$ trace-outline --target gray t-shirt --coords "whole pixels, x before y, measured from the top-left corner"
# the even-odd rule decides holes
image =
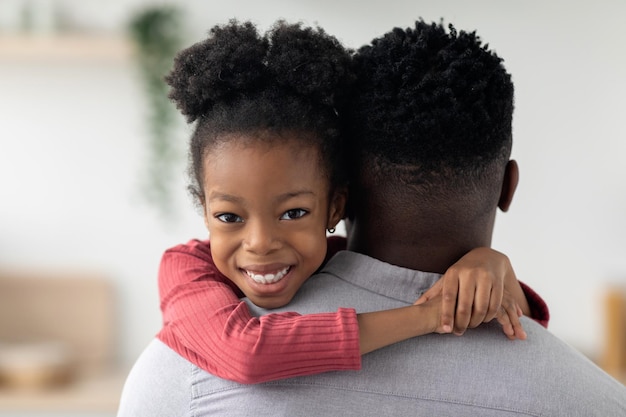
[[[626,388],[601,370],[585,357],[531,320],[522,318],[528,337],[525,341],[509,341],[495,321],[468,331],[462,336],[432,334],[413,339],[364,355],[360,371],[333,372],[254,385],[244,385],[218,378],[199,369],[156,340],[147,347],[129,375],[121,401],[118,417],[139,416],[273,416],[397,416],[530,416],[599,417],[626,416]],[[309,279],[289,305],[282,309],[304,313],[332,311],[339,307],[354,307],[359,313],[410,305],[438,279],[439,275],[399,268],[356,253],[344,251],[337,254],[320,273]],[[251,305],[255,315],[268,312]]]

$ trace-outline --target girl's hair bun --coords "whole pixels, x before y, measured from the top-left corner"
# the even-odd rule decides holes
[[[174,67],[165,80],[171,87],[169,98],[175,102],[178,108],[187,118],[188,122],[192,122],[211,110],[216,102],[231,99],[238,96],[241,91],[249,90],[260,84],[265,74],[264,60],[267,53],[268,43],[266,39],[260,37],[255,26],[249,22],[241,24],[233,20],[228,25],[212,27],[207,39],[179,52],[174,61]]]
[[[350,73],[351,57],[347,50],[341,45],[337,39],[329,35],[322,28],[303,28],[301,24],[289,24],[279,21],[268,34],[270,45],[267,62],[268,69],[275,77],[278,84],[291,90],[298,94],[303,95],[320,102],[325,105],[335,106],[335,94],[338,90],[338,86],[347,81]]]
[[[351,55],[337,39],[327,34],[320,28],[303,27],[299,24],[288,24],[283,21],[277,22],[270,31],[261,36],[251,22],[242,23],[232,20],[226,25],[212,28],[207,39],[182,51],[176,56],[173,69],[166,79],[171,88],[169,96],[191,123],[206,114],[218,103],[228,102],[243,97],[248,97],[261,92],[282,91],[312,102],[335,108],[338,94],[350,80],[351,68]]]

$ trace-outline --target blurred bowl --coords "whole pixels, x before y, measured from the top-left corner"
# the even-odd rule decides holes
[[[52,341],[24,343],[8,343],[0,344],[0,380],[4,386],[23,389],[34,389],[47,388],[62,385],[68,382],[72,376],[72,357],[70,349],[64,344]]]

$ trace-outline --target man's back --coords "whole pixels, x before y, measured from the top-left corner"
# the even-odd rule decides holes
[[[600,370],[588,360],[534,322],[524,319],[523,323],[528,335],[527,341],[509,341],[495,322],[468,331],[462,337],[435,334],[420,337],[365,355],[362,370],[357,372],[335,372],[256,385],[243,385],[219,379],[192,366],[163,345],[153,344],[145,354],[157,355],[149,360],[153,365],[142,369],[141,359],[134,376],[134,386],[143,386],[142,379],[151,385],[123,400],[123,409],[144,401],[152,406],[158,397],[177,398],[177,402],[169,410],[137,408],[134,415],[255,416],[370,416],[393,415],[432,416],[626,416],[626,388]],[[360,312],[403,306],[409,304],[434,283],[438,275],[421,273],[395,267],[352,252],[341,252],[327,266],[324,273],[310,279],[287,309],[304,313],[333,310],[340,306],[354,306]],[[156,386],[149,381],[155,375],[162,381]],[[174,373],[170,376],[159,374],[162,370]],[[165,365],[158,370],[153,366],[159,362]]]

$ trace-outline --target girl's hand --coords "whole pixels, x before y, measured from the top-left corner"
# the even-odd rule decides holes
[[[499,323],[502,325],[503,331],[508,338],[512,340],[519,339],[524,340],[528,337],[519,319],[523,314],[523,310],[505,287],[502,305],[496,317]]]
[[[518,301],[520,294],[523,299],[524,307],[528,308],[525,297],[512,269],[508,257],[501,253],[489,248],[478,248],[471,251],[448,269],[441,279],[437,282],[414,303],[418,305],[441,295],[442,299],[441,323],[444,332],[452,332],[458,335],[462,335],[468,327],[473,329],[484,322],[489,322],[495,318],[500,322],[507,337],[525,339],[526,335],[519,320],[520,313],[526,309],[520,308]]]

